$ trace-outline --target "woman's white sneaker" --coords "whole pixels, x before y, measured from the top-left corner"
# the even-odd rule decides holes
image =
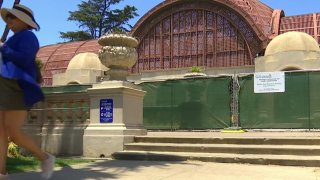
[[[41,162],[41,171],[42,169],[41,177],[44,179],[50,179],[53,173],[54,168],[55,158],[54,156],[48,153],[46,153],[46,154],[48,158],[45,160]]]
[[[0,173],[0,180],[9,180],[9,175],[7,174],[4,175]]]

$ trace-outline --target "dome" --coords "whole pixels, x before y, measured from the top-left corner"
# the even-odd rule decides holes
[[[78,54],[72,58],[67,68],[67,70],[75,69],[79,69],[96,70],[106,70],[106,69],[101,63],[99,59],[97,54],[93,53],[82,53]]]
[[[41,60],[44,66],[43,65],[42,73],[43,77],[43,81],[42,85],[47,86],[51,86],[52,84],[52,78],[54,74],[58,74],[63,73],[65,72],[69,64],[71,59],[76,55],[80,53],[87,53],[89,52],[97,54],[99,50],[101,47],[97,42],[97,40],[89,40],[85,41],[80,41],[74,42],[62,43],[51,45],[41,47],[37,55],[37,59]]]
[[[276,37],[270,42],[266,49],[265,55],[267,56],[282,52],[295,51],[316,51],[320,52],[320,50],[319,46],[317,42],[313,37],[306,33],[300,32],[287,32]]]

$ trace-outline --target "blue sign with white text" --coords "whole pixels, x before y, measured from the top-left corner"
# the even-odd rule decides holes
[[[113,121],[113,100],[111,99],[101,99],[100,102],[100,123],[112,123]]]

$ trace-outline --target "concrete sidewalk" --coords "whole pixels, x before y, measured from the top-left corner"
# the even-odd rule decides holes
[[[129,180],[209,180],[235,180],[254,180],[258,179],[263,180],[316,180],[320,179],[320,168],[277,166],[238,164],[210,163],[206,162],[192,161],[171,162],[161,161],[131,161],[109,160],[99,160],[95,162],[87,164],[82,164],[70,167],[66,167],[61,169],[56,169],[54,174],[52,180],[108,180],[112,179]],[[10,175],[10,180],[40,180],[40,172],[31,172],[29,173],[19,173]]]
[[[258,179],[263,180],[320,180],[320,163],[318,167],[299,167],[285,166],[263,165],[240,164],[220,163],[203,162],[195,161],[183,161],[179,162],[165,161],[124,161],[107,159],[105,160],[98,160],[94,163],[82,164],[56,170],[52,180],[107,180],[111,179],[130,180],[211,180],[254,180]],[[209,138],[216,137],[241,137],[246,138],[250,137],[271,138],[320,138],[320,131],[314,131],[309,132],[303,131],[282,131],[277,130],[276,132],[257,132],[253,131],[242,133],[201,132],[180,131],[172,132],[148,132],[148,136],[179,137],[205,137]],[[40,172],[31,172],[29,173],[19,173],[10,175],[10,180],[40,180]]]

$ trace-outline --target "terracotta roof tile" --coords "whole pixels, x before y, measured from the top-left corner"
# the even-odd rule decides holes
[[[304,32],[314,37],[318,42],[320,45],[320,13],[315,13],[311,14],[298,15],[294,16],[289,16],[281,18],[280,29],[280,34],[291,31],[295,31]]]
[[[98,51],[101,47],[97,42],[97,40],[90,40],[88,41],[84,41],[65,43],[46,46],[42,47],[39,51],[37,55],[37,58],[41,60],[43,62],[44,66],[42,70],[42,72],[44,80],[43,85],[46,86],[51,86],[52,84],[52,78],[53,74],[61,73],[65,72],[71,59],[76,55],[83,52],[92,52],[97,53]]]

